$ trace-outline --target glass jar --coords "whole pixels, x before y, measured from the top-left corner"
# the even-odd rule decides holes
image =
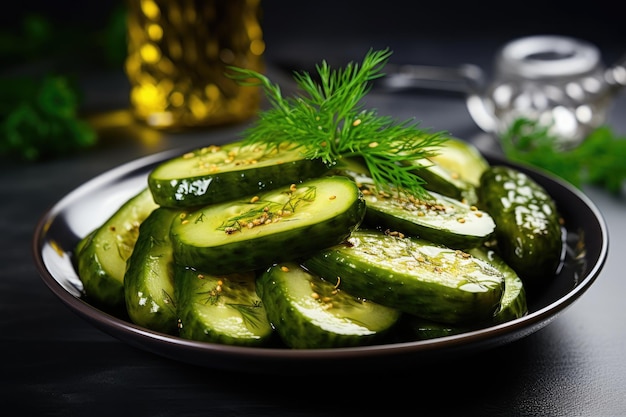
[[[523,116],[546,126],[559,138],[559,146],[565,149],[575,147],[595,128],[606,120],[611,97],[610,91],[611,87],[605,80],[605,71],[598,48],[593,44],[577,39],[562,36],[544,35],[517,39],[505,45],[496,57],[494,80],[488,88],[483,98],[491,113],[491,118],[499,123],[494,131],[504,131],[516,119]]]
[[[225,75],[230,65],[262,72],[264,68],[262,56],[265,48],[260,20],[261,14],[260,0],[128,0],[128,20],[127,24],[128,52],[125,68],[130,84],[130,105],[136,118],[155,128],[174,129],[215,126],[245,121],[259,110],[262,93],[258,87],[242,86]]]

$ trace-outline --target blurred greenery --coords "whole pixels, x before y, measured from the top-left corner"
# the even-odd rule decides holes
[[[567,181],[580,189],[585,185],[595,185],[615,195],[621,194],[626,180],[626,137],[618,134],[610,127],[605,125],[595,129],[576,147],[564,150],[558,148],[559,138],[549,133],[551,127],[542,125],[535,121],[521,118],[514,122],[500,138],[503,150],[508,159],[515,162],[528,164],[545,169]]]
[[[77,86],[77,79],[83,71],[92,68],[122,68],[126,53],[126,10],[122,3],[114,7],[102,25],[90,25],[89,21],[81,24],[58,21],[41,13],[29,12],[21,17],[18,25],[0,31],[0,119],[0,157],[32,162],[69,154],[97,143],[97,134],[91,126],[80,118],[79,112],[83,94]]]

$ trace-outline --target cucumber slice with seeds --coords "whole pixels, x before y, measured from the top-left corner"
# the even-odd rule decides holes
[[[342,242],[361,223],[366,209],[362,194],[356,185],[345,176],[315,178],[296,186],[284,187],[248,198],[204,207],[174,221],[171,230],[171,236],[174,247],[174,256],[177,263],[211,273],[223,274],[264,268],[274,263],[293,259]]]
[[[367,345],[382,341],[402,315],[398,310],[383,306],[368,300],[358,298],[336,288],[335,284],[325,281],[305,270],[299,264],[287,262],[270,267],[259,278],[257,284],[258,292],[266,307],[269,319],[286,345],[292,348],[330,348]]]
[[[498,309],[504,288],[504,275],[488,263],[464,252],[423,240],[406,237],[402,238],[389,235],[379,231],[359,229],[352,233],[345,243],[321,251],[302,261],[304,267],[332,282],[337,283],[338,287],[354,295],[427,319],[446,323],[459,324],[475,323],[490,319]]]
[[[240,141],[221,146],[210,146],[198,149],[163,162],[150,172],[148,179],[148,184],[154,196],[155,201],[161,206],[177,208],[187,208],[222,202],[237,198],[243,195],[251,194],[298,182],[321,175],[329,168],[319,159],[305,159],[302,148],[287,144],[273,147],[255,144],[245,145]]]
[[[337,174],[344,175],[353,179],[363,192],[367,207],[364,224],[371,228],[385,229],[443,244],[455,248],[467,248],[479,246],[494,235],[495,223],[489,214],[473,206],[468,205],[458,200],[430,191],[431,199],[426,200],[404,194],[390,194],[377,192],[373,181],[364,165],[357,160],[349,159],[341,162],[334,170]]]
[[[268,344],[272,339],[273,329],[269,321],[263,304],[256,292],[256,276],[254,272],[216,276],[207,274],[191,269],[175,266],[175,290],[179,320],[179,335],[184,338],[201,341],[244,346],[262,346]]]
[[[495,252],[487,247],[483,246],[467,250],[471,255],[488,262],[504,274],[505,285],[504,292],[501,298],[500,305],[492,318],[484,322],[469,326],[460,326],[441,323],[425,320],[415,316],[404,315],[403,324],[410,333],[409,337],[421,340],[458,334],[502,323],[525,316],[528,312],[526,293],[522,280],[511,267],[506,264]]]
[[[469,248],[479,246],[491,238],[495,230],[495,223],[488,213],[454,199],[433,192],[429,192],[433,200],[422,200],[409,196],[393,196],[386,194],[365,194],[367,209],[365,223],[371,227],[379,227],[438,243],[454,248]]]

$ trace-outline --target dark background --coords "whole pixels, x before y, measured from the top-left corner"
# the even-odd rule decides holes
[[[327,0],[305,1],[281,0],[262,0],[265,33],[270,51],[273,44],[301,38],[325,40],[332,39],[338,43],[327,43],[328,48],[336,48],[350,38],[370,38],[374,41],[382,39],[392,40],[398,37],[412,37],[420,41],[445,38],[462,41],[464,35],[489,41],[507,39],[532,34],[555,33],[583,38],[598,44],[626,45],[626,23],[622,14],[617,8],[618,2],[604,0],[589,2],[534,0],[516,2],[506,1],[447,1],[443,0],[417,1],[395,0]],[[25,13],[40,12],[52,17],[59,22],[85,24],[92,28],[103,22],[114,8],[124,4],[123,0],[84,1],[76,0],[59,0],[53,1],[37,0],[5,4],[0,19],[3,28],[19,25],[20,19]]]
[[[40,280],[29,250],[35,222],[46,208],[82,184],[108,170],[147,155],[175,147],[207,143],[201,134],[188,137],[155,135],[152,131],[128,128],[126,118],[118,125],[106,126],[100,146],[83,154],[32,165],[2,162],[0,171],[3,202],[0,206],[0,227],[4,240],[0,242],[0,315],[1,329],[0,346],[4,361],[0,369],[0,401],[5,409],[18,409],[23,416],[193,416],[197,415],[297,417],[370,415],[383,410],[388,414],[486,416],[626,416],[626,378],[624,312],[625,285],[622,254],[626,253],[624,235],[626,202],[623,197],[615,198],[595,188],[589,194],[606,215],[611,231],[611,254],[598,281],[576,304],[546,328],[512,344],[476,355],[476,361],[460,357],[421,368],[398,379],[392,375],[342,375],[329,368],[323,379],[254,377],[177,363],[120,342],[69,311]],[[394,57],[419,63],[448,64],[473,61],[487,66],[496,46],[514,37],[543,33],[577,36],[596,43],[611,57],[626,50],[624,17],[605,0],[580,6],[580,2],[469,2],[333,1],[263,0],[264,28],[269,60],[303,59],[313,63],[322,58],[343,59],[364,55],[363,48],[387,46],[398,52]],[[464,139],[478,133],[462,101],[418,96],[374,94],[375,105],[401,119],[415,115],[427,126],[443,128]],[[119,1],[3,1],[0,30],[18,31],[24,12],[45,11],[65,28],[78,25],[88,31],[100,28]],[[109,102],[118,107],[128,100],[120,65],[116,77],[93,77],[86,80],[98,109]],[[626,133],[626,96],[621,96],[613,120],[618,131]],[[214,131],[210,139],[230,140],[239,127]],[[74,51],[75,60],[65,67],[72,69],[85,58]],[[81,33],[66,45],[73,51],[75,41],[89,38]],[[91,55],[103,54],[95,43]]]
[[[455,37],[463,33],[488,36],[518,36],[530,33],[553,32],[584,37],[594,41],[608,41],[624,42],[626,33],[623,15],[617,8],[618,2],[604,0],[589,2],[530,0],[521,2],[501,1],[467,1],[345,0],[319,0],[306,2],[287,0],[262,0],[268,34],[279,38],[287,35],[356,36],[376,36],[384,34],[390,36]],[[98,21],[105,17],[113,7],[123,4],[123,0],[84,1],[78,0],[34,1],[5,3],[0,19],[3,26],[17,24],[21,15],[26,12],[41,12],[66,22]]]
[[[283,0],[261,0],[263,28],[268,62],[291,68],[313,70],[313,65],[323,59],[336,66],[342,65],[351,60],[360,61],[365,53],[363,44],[375,49],[389,48],[398,56],[403,56],[404,62],[395,62],[392,55],[390,63],[453,66],[467,63],[490,62],[499,47],[513,38],[532,35],[555,34],[576,37],[590,42],[599,47],[605,66],[614,63],[626,50],[626,21],[614,2],[607,0],[585,2],[530,0],[518,2],[504,1],[482,1],[330,0],[303,1]],[[55,30],[73,30],[78,36],[70,35],[56,44],[54,48],[63,49],[66,70],[77,71],[81,66],[104,67],[122,70],[125,44],[124,38],[107,39],[108,45],[101,45],[102,37],[89,36],[91,32],[111,30],[111,17],[125,6],[124,0],[83,1],[77,0],[11,2],[0,16],[1,32],[21,32],[25,14],[40,13],[51,21]],[[23,58],[13,45],[3,45],[0,40],[0,68],[10,66],[17,60]],[[435,49],[450,42],[456,49],[464,52],[454,56],[442,55]],[[306,51],[295,62],[289,54],[295,48]],[[484,56],[473,56],[476,42],[480,43]],[[489,77],[491,68],[483,64],[483,69]],[[111,47],[111,43],[118,45],[117,52]],[[117,33],[123,29],[118,20]]]

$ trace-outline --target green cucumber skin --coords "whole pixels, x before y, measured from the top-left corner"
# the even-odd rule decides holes
[[[505,282],[505,287],[499,307],[492,318],[484,322],[469,326],[452,325],[430,321],[414,316],[404,315],[402,325],[407,330],[409,341],[413,338],[423,340],[454,335],[503,323],[523,317],[528,314],[526,291],[522,281],[512,268],[507,265],[494,251],[486,247],[468,248],[468,253],[491,264],[503,273]]]
[[[378,228],[401,232],[406,235],[417,237],[454,248],[464,249],[480,246],[494,236],[495,224],[489,213],[471,209],[471,207],[457,200],[431,192],[433,199],[432,203],[447,207],[448,214],[433,214],[437,211],[419,208],[413,211],[403,209],[392,201],[378,196],[365,195],[367,209],[364,224],[371,228]],[[480,230],[475,230],[473,226],[480,223]],[[459,219],[463,219],[466,223],[459,223]],[[418,215],[418,211],[424,214],[423,216]]]
[[[85,299],[92,304],[97,307],[113,314],[122,314],[124,317],[126,313],[124,298],[123,277],[121,282],[116,276],[112,275],[107,271],[107,267],[103,265],[97,253],[97,245],[94,241],[95,233],[87,236],[80,252],[77,258],[77,268],[78,274],[83,285],[83,291]]]
[[[486,247],[478,247],[467,250],[469,254],[486,261],[490,263],[497,269],[503,273],[505,282],[505,288],[500,302],[500,306],[491,321],[492,324],[498,324],[513,320],[527,315],[528,311],[526,290],[523,281],[515,271],[493,250]]]
[[[506,263],[514,269],[524,282],[527,288],[535,287],[553,279],[561,262],[563,251],[563,239],[558,210],[553,200],[545,190],[529,176],[513,168],[505,166],[493,166],[483,173],[479,190],[480,206],[492,216],[496,224],[496,237],[498,253]]]
[[[271,266],[257,278],[257,290],[267,310],[268,318],[285,344],[290,348],[303,349],[333,348],[370,345],[384,341],[401,317],[400,311],[367,301],[358,299],[344,292],[334,293],[335,286],[306,271],[296,263],[289,262]],[[329,300],[323,303],[318,299],[313,299],[310,293],[314,291],[322,296],[328,296]],[[333,307],[323,308],[329,305]]]
[[[401,198],[402,200],[386,195],[377,193],[373,185],[373,180],[364,164],[360,161],[355,159],[347,159],[333,169],[335,173],[352,179],[362,188],[367,207],[364,223],[368,228],[397,231],[410,236],[417,237],[456,248],[469,248],[481,245],[494,236],[495,223],[489,214],[459,200],[433,191],[429,191],[432,201],[420,202],[416,199]],[[435,204],[446,208],[445,212],[435,209]],[[460,219],[465,222],[461,224]]]
[[[467,181],[459,178],[455,178],[451,172],[447,169],[430,160],[418,161],[425,166],[421,168],[414,170],[414,173],[425,181],[424,186],[425,189],[462,201],[468,204],[475,204],[478,200],[476,187]]]
[[[238,198],[245,195],[261,192],[293,183],[299,183],[307,179],[317,177],[328,171],[328,167],[319,159],[307,159],[303,157],[301,159],[253,168],[249,165],[243,166],[240,170],[224,171],[193,176],[183,172],[179,178],[159,178],[159,167],[155,168],[148,176],[148,185],[152,192],[155,200],[160,206],[175,208],[190,208],[219,203]],[[224,146],[225,150],[236,149],[242,145],[239,141]],[[172,163],[172,161],[166,161],[162,164]]]
[[[175,217],[179,215],[179,211],[159,207],[150,214],[140,225],[138,238],[133,251],[127,262],[127,268],[124,278],[125,301],[129,318],[136,324],[157,331],[169,334],[178,334],[175,294],[174,290],[173,251],[169,236],[170,225]]]
[[[458,252],[430,242],[408,237],[400,238],[388,236],[378,231],[356,230],[349,239],[348,243],[325,249],[302,261],[304,267],[333,282],[339,281],[339,287],[350,293],[425,319],[452,324],[464,324],[481,322],[492,318],[498,307],[504,290],[504,278],[501,273],[487,263],[470,256],[462,263],[479,269],[484,279],[480,282],[481,290],[475,291],[459,288],[462,282],[473,281],[470,277],[460,275],[452,271],[438,271],[441,277],[454,281],[456,286],[442,284],[442,282],[433,278],[432,265],[414,267],[410,272],[400,271],[400,263],[394,260],[392,265],[383,265],[383,260],[379,258],[364,256],[362,250],[368,251],[376,244],[367,242],[378,242],[377,247],[401,253],[412,262],[421,254],[414,248],[423,248],[426,252],[435,250],[456,253]]]
[[[220,276],[202,274],[195,270],[177,265],[174,270],[175,292],[179,322],[179,336],[186,339],[231,345],[257,347],[269,345],[273,340],[274,331],[270,323],[264,306],[256,291],[256,276],[254,272]],[[217,291],[218,286],[222,289]]]
[[[187,240],[182,235],[183,227],[191,227],[190,223],[185,225],[178,221],[174,222],[171,229],[171,238],[174,243],[174,258],[178,264],[217,274],[227,274],[237,272],[262,269],[274,263],[295,259],[315,252],[320,249],[338,244],[351,234],[360,224],[364,218],[366,207],[361,193],[356,185],[350,180],[344,177],[325,177],[304,182],[303,186],[315,185],[328,181],[342,181],[346,195],[337,197],[350,199],[345,209],[336,216],[309,223],[300,224],[294,220],[293,228],[274,233],[270,230],[266,232],[262,230],[245,240],[239,240],[214,246],[203,246]],[[250,198],[241,201],[222,203],[222,205],[208,206],[212,210],[219,211],[226,210],[234,204],[247,203]],[[278,189],[259,196],[264,200],[268,196],[284,194],[284,190]],[[202,217],[204,208],[192,214],[192,218]],[[205,233],[218,233],[224,235],[224,231],[213,230]]]
[[[454,137],[449,137],[437,151],[436,155],[428,157],[429,160],[442,167],[452,174],[452,176],[457,178],[470,184],[476,189],[480,183],[480,177],[485,170],[489,167],[489,163],[476,146],[462,139]]]
[[[77,271],[83,286],[84,297],[98,307],[110,312],[126,315],[124,287],[124,274],[126,270],[126,261],[130,257],[139,233],[139,226],[157,206],[153,201],[150,191],[146,188],[125,202],[109,219],[79,242],[75,250]]]

